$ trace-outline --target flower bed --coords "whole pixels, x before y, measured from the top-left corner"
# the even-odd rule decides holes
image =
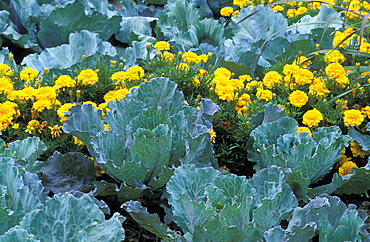
[[[1,170],[0,213],[6,224],[0,231],[0,239],[9,240],[25,237],[32,241],[55,237],[70,241],[121,241],[130,236],[160,238],[166,241],[277,241],[298,238],[328,240],[368,241],[366,196],[370,187],[369,153],[370,107],[370,54],[368,14],[370,4],[366,1],[227,1],[217,4],[206,0],[202,6],[186,1],[146,1],[151,7],[124,1],[93,3],[87,0],[78,2],[30,4],[35,12],[22,10],[19,0],[1,12],[2,20],[8,23],[1,34],[4,42],[0,55],[0,92]],[[75,20],[62,16],[75,12]],[[18,53],[26,50],[33,53],[25,56]],[[133,232],[133,227],[150,232]],[[40,225],[51,229],[42,231]],[[72,25],[78,19],[80,26]]]

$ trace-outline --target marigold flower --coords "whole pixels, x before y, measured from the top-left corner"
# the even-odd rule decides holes
[[[310,136],[311,137],[312,137],[312,133],[310,129],[307,127],[302,126],[298,127],[298,128],[296,132],[297,134],[300,133],[305,132],[309,134]]]
[[[231,15],[233,12],[233,8],[229,6],[225,7],[223,7],[220,11],[220,15],[223,16],[227,17]]]
[[[145,72],[143,68],[139,66],[133,66],[126,70],[127,78],[127,79],[131,81],[135,81],[139,80],[143,77]]]
[[[361,124],[364,120],[364,115],[362,115],[361,111],[355,109],[351,109],[343,112],[343,117],[344,125],[347,126],[357,126]]]
[[[71,107],[76,105],[76,103],[66,103],[64,104],[60,107],[59,108],[57,111],[57,113],[60,119],[60,122],[64,122],[68,119],[65,115],[65,111],[66,113]]]
[[[117,72],[112,74],[111,76],[111,80],[116,81],[116,83],[114,84],[124,87],[126,83],[125,82],[126,79],[128,79],[128,75],[127,75],[126,71],[119,71]]]
[[[282,80],[282,77],[278,72],[274,71],[268,71],[264,76],[263,80],[262,80],[264,85],[268,88],[271,88],[275,86],[275,84],[280,84]]]
[[[350,142],[350,148],[353,156],[356,157],[358,156],[362,158],[366,158],[364,157],[370,154],[370,152],[366,151],[364,151],[360,145],[356,142]]]
[[[161,58],[168,61],[172,61],[174,59],[174,55],[172,53],[168,52],[163,52],[160,56]]]
[[[276,94],[275,94],[269,90],[261,89],[263,88],[258,88],[257,91],[256,96],[260,99],[264,99],[262,100],[268,101],[272,99],[272,98],[276,96]]]
[[[85,69],[87,70],[82,70],[78,76],[77,75],[77,80],[83,85],[93,85],[98,82],[99,78],[97,74],[94,70],[90,69]]]
[[[18,109],[18,105],[14,103],[9,101],[4,101],[6,102],[0,103],[0,131],[2,131],[8,128],[9,125],[11,124],[14,117],[18,117],[20,114],[19,110]]]
[[[306,104],[308,100],[308,96],[305,92],[298,90],[296,90],[290,94],[288,98],[290,103],[294,106],[297,107],[301,107],[305,105]]]
[[[14,88],[12,83],[8,78],[4,77],[0,77],[0,93],[9,94],[13,89]]]
[[[110,100],[114,101],[118,99],[119,100],[125,97],[128,92],[129,94],[129,90],[126,88],[123,88],[119,89],[110,91],[104,95],[104,98],[105,102],[112,101]]]
[[[168,42],[164,41],[158,41],[160,42],[156,42],[153,47],[156,49],[154,50],[161,51],[166,50],[170,50],[170,44]]]
[[[279,12],[284,10],[284,6],[283,8],[281,5],[277,5],[273,7],[274,12]]]
[[[366,114],[369,119],[370,117],[370,106],[367,106],[363,108],[362,107],[361,111],[365,116]]]
[[[55,125],[53,126],[49,126],[50,131],[52,136],[52,138],[59,137],[62,132],[61,127],[62,126]]]
[[[356,167],[357,167],[356,163],[355,163],[351,161],[346,161],[348,162],[344,162],[341,167],[338,168],[338,175],[343,176],[347,175],[348,174],[352,174],[352,172],[351,168]]]
[[[46,109],[50,110],[52,107],[53,103],[49,100],[45,99],[46,100],[39,100],[33,103],[32,108],[34,110],[38,112],[42,112],[45,108]]]
[[[82,146],[85,144],[75,136],[72,136],[73,140],[74,140],[74,144],[77,144],[78,146]]]
[[[317,126],[323,119],[323,117],[320,111],[315,108],[311,110],[309,110],[303,115],[303,119],[302,123],[310,127]]]
[[[210,141],[214,143],[215,143],[216,135],[216,133],[213,129],[208,132],[210,135]]]
[[[68,75],[61,75],[61,77],[60,75],[56,81],[55,80],[54,88],[71,87],[75,87],[76,85],[76,81],[73,79]]]
[[[360,46],[359,51],[362,52],[370,53],[370,43],[369,43],[362,41]]]
[[[330,63],[325,69],[326,74],[331,78],[336,78],[344,75],[346,72],[341,64],[337,63]]]
[[[311,61],[304,56],[300,56],[298,57],[294,60],[292,64],[298,65],[298,66],[302,68],[306,68],[310,66],[312,63]]]
[[[0,76],[5,76],[5,77],[9,76],[12,72],[12,71],[11,67],[5,64],[0,64]]]
[[[30,120],[27,125],[25,132],[26,132],[30,134],[35,134],[35,132],[41,132],[40,126],[40,122],[37,120],[33,120],[35,119],[31,120]]]
[[[232,74],[227,68],[221,67],[219,68],[217,68],[214,72],[214,74],[215,78],[222,77],[227,78],[225,79],[230,79]]]
[[[185,63],[179,63],[176,67],[176,69],[184,71],[189,71],[190,69],[190,67]]]
[[[327,88],[323,78],[321,77],[317,77],[319,78],[314,78],[313,82],[312,83],[309,87],[309,93],[310,93],[315,96],[320,97],[324,96],[326,94],[331,92],[327,89]]]
[[[38,71],[32,68],[27,68],[23,70],[20,73],[20,79],[26,81],[31,81],[36,79],[37,76],[38,78],[39,73]]]
[[[239,7],[241,9],[247,6],[248,5],[252,4],[253,2],[250,0],[233,0],[233,5],[235,5]]]
[[[327,53],[326,52],[324,59],[326,63],[343,63],[346,59],[344,55],[338,50],[333,50]]]

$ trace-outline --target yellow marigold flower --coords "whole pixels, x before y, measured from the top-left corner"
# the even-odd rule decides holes
[[[343,149],[339,152],[341,152],[341,155],[336,162],[339,167],[343,165],[346,162],[352,161],[352,158],[350,157],[348,157],[345,155],[346,149]]]
[[[347,126],[359,126],[364,120],[364,115],[362,115],[361,111],[355,109],[351,109],[343,112],[343,117],[344,125]]]
[[[249,82],[250,81],[252,80],[252,77],[246,74],[244,75],[240,75],[239,78],[240,80]]]
[[[274,12],[279,12],[284,10],[284,6],[283,8],[281,5],[277,5],[273,7]]]
[[[334,102],[337,104],[336,107],[337,109],[348,110],[347,104],[348,106],[348,100],[339,99]]]
[[[61,122],[65,122],[67,119],[66,115],[65,117],[65,112],[66,112],[72,107],[76,105],[76,103],[66,103],[64,104],[60,107],[59,108],[57,111],[57,113],[59,117]]]
[[[230,16],[233,12],[233,8],[229,6],[225,7],[223,7],[220,11],[221,16],[225,16],[226,17]]]
[[[342,65],[338,63],[330,63],[325,69],[326,74],[331,78],[336,78],[344,75],[346,72]]]
[[[193,63],[191,62],[198,63],[200,62],[200,60],[199,56],[195,53],[191,51],[186,51],[188,52],[183,53],[182,58],[184,62],[189,63]]]
[[[119,71],[117,72],[112,74],[111,76],[111,80],[116,81],[115,84],[116,85],[118,85],[120,87],[125,87],[126,83],[125,80],[128,79],[128,75],[127,75],[126,71]]]
[[[71,87],[75,87],[76,85],[76,81],[73,79],[68,75],[61,75],[61,77],[60,75],[56,81],[55,80],[54,88]]]
[[[240,12],[239,10],[235,10],[232,14],[233,17],[238,17]]]
[[[344,87],[345,85],[350,83],[349,78],[347,76],[343,75],[336,77],[335,80],[337,83]]]
[[[302,85],[311,84],[314,77],[313,73],[310,70],[306,69],[300,68],[296,70],[296,71],[293,75],[295,82],[298,85]]]
[[[302,68],[306,68],[310,66],[312,63],[311,61],[304,56],[300,56],[298,57],[294,60],[292,64],[297,65]]]
[[[288,9],[287,13],[287,17],[290,18],[297,16],[296,11],[296,9]]]
[[[312,133],[310,129],[308,127],[300,126],[296,132],[297,134],[303,132],[305,132],[309,134],[310,136],[311,137],[312,137]]]
[[[296,11],[296,16],[304,14],[307,10],[307,8],[305,7],[299,7]]]
[[[309,110],[302,116],[303,120],[302,122],[303,124],[308,126],[309,127],[317,126],[323,119],[323,117],[320,111],[315,108],[311,110]]]
[[[98,82],[99,78],[97,74],[94,70],[90,69],[85,69],[87,70],[82,70],[78,76],[77,77],[78,82],[79,82],[83,85],[93,85]]]
[[[232,74],[229,70],[223,67],[219,67],[221,68],[217,68],[214,72],[214,74],[215,78],[219,77],[223,77],[227,79],[230,79]]]
[[[185,63],[179,63],[176,67],[176,69],[184,71],[189,71],[190,69],[190,67]]]
[[[360,46],[359,51],[362,52],[370,53],[370,43],[365,42],[363,41]]]
[[[174,59],[174,55],[172,53],[168,52],[164,52],[161,54],[161,58],[168,61],[172,61]]]
[[[32,87],[27,87],[21,90],[15,90],[8,94],[8,99],[11,100],[17,100],[20,102],[24,102],[27,100],[32,99],[30,100],[34,99],[35,89]]]
[[[350,142],[350,148],[353,156],[356,157],[358,156],[362,158],[366,158],[364,157],[370,154],[370,152],[366,151],[364,151],[360,145],[356,142]]]
[[[367,106],[363,108],[362,107],[361,111],[365,116],[366,114],[369,119],[370,117],[370,106]]]
[[[226,167],[226,165],[222,166],[219,168],[227,171],[230,171],[229,168]]]
[[[111,130],[110,126],[108,124],[104,124],[104,130]]]
[[[344,162],[341,167],[338,168],[338,175],[343,176],[347,175],[348,174],[352,174],[352,172],[351,168],[356,167],[357,167],[356,163],[355,163],[351,161],[346,161],[348,162]]]
[[[210,141],[214,143],[215,143],[216,135],[216,133],[213,129],[208,132],[210,135]]]
[[[54,87],[46,86],[47,87],[43,87],[36,89],[34,89],[33,94],[36,100],[48,100],[54,103],[56,99],[57,95],[56,91]]]
[[[253,81],[250,82],[246,84],[245,89],[249,91],[250,91],[255,87],[263,88],[261,87],[263,87],[263,83],[258,81],[253,80]]]
[[[105,173],[105,171],[101,170],[101,169],[94,160],[95,175],[97,177],[103,176],[101,175]]]
[[[77,144],[78,146],[82,146],[85,144],[75,136],[72,136],[73,140],[74,140],[74,144]]]
[[[133,66],[126,70],[127,78],[127,79],[131,81],[135,81],[139,80],[143,77],[145,72],[143,68],[139,66]]]
[[[100,109],[95,102],[89,101],[85,101],[81,104],[91,104],[94,108],[95,110]]]
[[[6,129],[12,122],[13,118],[16,117],[20,116],[20,113],[18,109],[18,105],[14,103],[9,101],[4,101],[6,102],[0,103],[0,131],[2,131]]]
[[[350,44],[351,41],[353,37],[356,37],[353,34],[350,38],[346,38],[351,35],[354,31],[352,28],[349,28],[344,31],[345,32],[336,31],[334,35],[334,38],[332,43],[334,47],[338,46],[342,48],[343,48]]]
[[[297,107],[301,107],[305,105],[308,101],[308,96],[305,92],[298,90],[297,90],[293,92],[289,95],[289,101],[293,106]]]
[[[310,9],[315,10],[317,10],[321,8],[321,3],[319,2],[312,2],[308,3]]]
[[[13,89],[14,88],[12,83],[8,78],[4,77],[0,77],[0,93],[4,93],[6,95],[10,93]]]
[[[268,87],[266,88],[271,88],[275,86],[275,84],[280,84],[282,80],[282,76],[277,72],[275,71],[270,71],[266,73],[262,81],[263,81],[264,86]]]
[[[43,100],[39,100],[33,103],[32,108],[34,110],[38,112],[42,112],[45,108],[46,109],[50,110],[51,109],[53,104],[50,100],[45,99]]]
[[[245,7],[250,4],[251,4],[253,3],[249,0],[233,0],[233,5],[235,5],[239,7],[241,9]]]
[[[300,69],[298,65],[294,64],[286,64],[283,68],[283,74],[286,76],[290,76],[297,72]]]
[[[158,41],[160,42],[156,42],[154,45],[155,50],[160,51],[166,50],[170,50],[170,44],[168,42],[164,41]]]
[[[52,138],[59,137],[62,132],[61,127],[62,126],[55,125],[53,126],[49,126],[50,131],[52,136]]]
[[[312,83],[309,87],[309,93],[310,93],[315,96],[320,97],[324,96],[326,94],[331,92],[327,89],[327,88],[325,83],[322,77],[317,77],[319,78],[315,78]]]
[[[16,123],[12,125],[12,129],[17,130],[19,129],[19,123]]]
[[[34,133],[39,132],[41,133],[40,124],[41,123],[37,120],[32,119],[34,120],[30,120],[27,125],[25,132],[26,132],[30,134],[36,134]]]
[[[324,58],[325,62],[328,63],[343,63],[346,59],[344,55],[338,50],[334,50],[327,53],[326,54]]]
[[[263,88],[258,88],[257,91],[256,96],[260,99],[264,99],[262,100],[268,101],[272,99],[272,98],[276,96],[276,94],[275,94],[269,90],[261,89]]]
[[[10,75],[11,75],[12,71],[11,67],[5,64],[0,64],[0,76],[4,76],[6,77]]]
[[[26,81],[30,81],[34,80],[38,77],[39,73],[38,71],[32,68],[27,68],[23,70],[20,73],[20,79]]]
[[[104,98],[105,102],[119,100],[125,97],[126,95],[129,91],[127,88],[121,88],[123,89],[119,89],[110,91],[104,95]]]

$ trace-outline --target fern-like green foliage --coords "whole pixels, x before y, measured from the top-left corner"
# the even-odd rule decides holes
[[[117,189],[120,202],[138,198],[165,185],[173,174],[174,167],[185,164],[196,164],[197,167],[216,166],[216,162],[213,156],[212,144],[209,140],[209,132],[212,128],[212,116],[220,108],[209,100],[203,100],[199,110],[184,103],[183,94],[176,90],[176,84],[166,78],[155,78],[142,84],[137,89],[133,89],[124,99],[114,102],[109,102],[108,106],[110,110],[102,121],[101,112],[93,109],[91,105],[76,106],[70,110],[70,117],[63,126],[63,130],[79,138],[87,147],[91,155],[105,172],[116,180],[121,185]],[[104,132],[104,121],[112,129]]]

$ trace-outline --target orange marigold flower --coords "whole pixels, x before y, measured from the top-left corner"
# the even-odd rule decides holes
[[[303,115],[303,119],[302,123],[310,127],[317,126],[323,119],[323,117],[320,111],[315,108],[311,110],[309,110]]]
[[[364,120],[364,115],[362,115],[361,111],[355,109],[351,109],[343,112],[343,117],[344,125],[347,126],[357,126],[361,124]]]

